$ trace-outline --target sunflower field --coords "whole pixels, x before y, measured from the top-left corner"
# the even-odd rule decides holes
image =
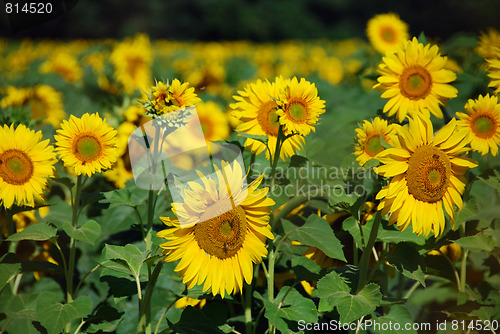
[[[410,36],[408,26],[396,13],[376,15],[366,23],[366,38],[265,43],[242,41],[214,42],[184,42],[151,38],[145,33],[122,39],[68,40],[0,39],[0,333],[249,333],[500,333],[500,100],[500,31],[492,29],[473,34],[459,33],[445,40],[429,35]]]

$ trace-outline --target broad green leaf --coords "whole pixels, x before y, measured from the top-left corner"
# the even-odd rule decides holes
[[[48,334],[59,334],[67,324],[76,319],[85,317],[92,311],[92,303],[89,297],[85,296],[80,296],[72,302],[67,304],[62,304],[56,301],[50,293],[42,294],[38,299],[37,308],[37,314],[41,324],[44,326]]]
[[[167,319],[169,326],[174,332],[179,333],[206,334],[223,334],[224,332],[220,329],[219,329],[217,324],[201,310],[196,309],[190,306],[183,311],[180,319],[177,323],[173,324]]]
[[[318,321],[318,314],[314,302],[310,299],[303,296],[294,288],[287,286],[282,288],[275,299],[275,303],[272,303],[266,299],[264,299],[265,313],[265,317],[284,334],[290,332],[290,329],[295,330],[297,328],[290,328],[286,321],[294,323],[292,326],[297,326],[297,322],[300,320],[310,323],[314,323]]]
[[[334,234],[332,229],[326,220],[316,215],[310,215],[304,224],[293,231],[290,236],[290,239],[299,241],[304,245],[318,248],[331,258],[346,261],[341,244]]]
[[[402,332],[410,334],[417,334],[417,331],[412,329],[406,329],[405,325],[406,326],[413,324],[412,316],[406,307],[402,305],[392,305],[387,315],[380,317],[376,318],[376,323],[378,323],[382,326],[378,327],[373,327],[376,325],[371,325],[370,329],[376,330],[377,333],[384,334],[397,334]],[[390,324],[392,322],[392,326],[386,326]],[[384,327],[383,324],[388,324]],[[395,325],[399,323],[399,326]],[[393,330],[389,330],[392,327]],[[388,328],[385,330],[382,328]],[[400,328],[399,330],[396,328]]]
[[[100,203],[109,203],[110,207],[119,206],[124,206],[122,205],[133,207],[135,206],[133,202],[131,200],[131,191],[130,189],[126,187],[126,188],[115,190],[108,192],[104,193],[105,198],[107,199],[100,200]]]
[[[417,280],[425,287],[425,274],[424,276],[425,265],[424,260],[412,244],[406,242],[402,242],[398,243],[392,253],[388,256],[387,261],[394,266],[407,277],[412,279]]]
[[[93,245],[99,236],[101,232],[101,225],[97,222],[93,220],[88,220],[84,225],[80,227],[74,228],[71,223],[67,222],[63,223],[63,230],[71,237],[77,240]]]
[[[296,256],[292,258],[292,269],[295,273],[298,281],[305,280],[313,281],[319,279],[320,275],[321,267],[314,261],[310,259],[303,256]]]
[[[497,244],[496,240],[490,232],[486,231],[475,235],[471,236],[464,237],[454,241],[463,248],[468,249],[471,251],[475,251],[482,252],[480,251],[488,252],[492,251]]]
[[[32,324],[32,321],[38,321],[38,319],[35,308],[36,304],[37,296],[36,294],[23,294],[11,295],[10,289],[5,289],[2,295],[2,301],[0,304],[0,314],[4,314],[8,322],[7,327],[4,322],[6,332],[11,333],[15,333],[32,334],[39,333]]]
[[[104,305],[99,306],[95,312],[87,321],[90,325],[86,332],[89,333],[95,333],[100,331],[107,332],[114,332],[116,329],[124,312],[120,312],[115,308],[106,304],[102,304]]]
[[[0,263],[0,292],[6,284],[16,276],[19,271],[21,267],[20,263]]]
[[[38,223],[30,225],[20,232],[14,234],[8,237],[6,241],[34,240],[37,241],[43,241],[48,240],[56,236],[57,229],[51,226],[46,223]]]
[[[124,261],[131,272],[135,277],[139,277],[141,268],[144,262],[145,258],[144,254],[134,245],[130,244],[125,245],[127,246],[120,246],[106,245],[104,252],[106,258],[110,260],[119,260]]]
[[[331,311],[335,306],[340,316],[340,322],[345,323],[349,323],[373,312],[380,304],[382,297],[379,285],[372,283],[366,285],[361,291],[356,294],[351,294],[347,285],[336,272],[332,272],[321,279],[317,284],[318,294],[320,301],[318,312]]]

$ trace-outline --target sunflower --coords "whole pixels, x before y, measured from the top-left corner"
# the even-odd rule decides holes
[[[279,117],[279,122],[283,127],[285,135],[292,134],[306,135],[315,130],[314,126],[318,121],[319,115],[325,112],[325,102],[318,97],[318,92],[315,86],[303,78],[299,81],[295,76],[289,82],[283,91],[281,91],[278,101],[279,108],[276,113]]]
[[[43,200],[43,190],[47,184],[47,178],[54,176],[54,165],[56,158],[53,147],[49,143],[49,139],[42,141],[42,131],[36,132],[21,124],[16,127],[4,125],[0,130],[0,201],[6,208],[10,208],[15,203],[19,206],[24,205],[34,207],[34,198]]]
[[[388,54],[383,58],[383,63],[379,65],[378,71],[381,76],[377,79],[378,83],[373,87],[382,91],[381,97],[389,100],[383,108],[383,112],[387,112],[390,116],[397,114],[399,123],[403,121],[408,113],[412,116],[422,113],[428,114],[428,110],[439,119],[443,117],[440,105],[446,104],[446,99],[457,97],[458,90],[447,83],[456,79],[456,74],[444,68],[447,62],[447,57],[440,54],[437,46],[423,45],[414,37],[412,41],[407,41],[396,53]]]
[[[72,55],[66,52],[58,52],[49,59],[43,63],[40,67],[40,73],[55,73],[60,76],[68,82],[73,83],[81,79],[83,75],[83,71],[76,58]]]
[[[117,159],[118,151],[116,147],[117,141],[116,136],[118,132],[111,127],[96,113],[91,115],[87,113],[80,118],[71,115],[70,119],[64,121],[54,137],[56,141],[57,151],[66,166],[74,169],[77,175],[85,174],[90,177],[94,173],[99,172],[103,169],[109,169]]]
[[[6,95],[0,102],[1,108],[6,108],[9,106],[19,106],[24,107],[29,106],[31,111],[31,118],[42,120],[42,124],[50,124],[55,127],[59,126],[61,122],[66,116],[64,111],[61,93],[50,86],[46,85],[36,85],[38,86],[27,88],[17,88],[9,85],[6,89]]]
[[[167,114],[173,111],[192,106],[200,102],[201,100],[194,91],[195,91],[194,87],[190,87],[189,82],[181,83],[178,79],[174,79],[170,84],[168,81],[166,83],[159,81],[150,90],[147,101],[142,102],[144,105],[149,115],[156,116]]]
[[[212,101],[208,101],[203,103],[199,103],[196,107],[197,114],[199,119],[204,136],[206,141],[216,141],[225,140],[229,138],[230,134],[230,129],[227,117],[226,116],[219,105]]]
[[[188,182],[189,189],[184,189],[185,197],[182,203],[173,203],[173,210],[179,218],[163,217],[159,218],[170,228],[158,232],[157,236],[169,240],[161,245],[166,256],[165,261],[170,262],[181,259],[175,269],[183,279],[183,283],[190,289],[203,283],[203,292],[210,290],[214,296],[235,293],[242,290],[243,280],[250,284],[253,276],[252,263],[260,263],[262,258],[268,255],[265,243],[267,238],[274,239],[269,223],[270,208],[275,202],[266,196],[268,188],[256,190],[262,180],[262,176],[243,188],[245,176],[241,166],[235,161],[232,166],[223,162],[222,171],[216,168],[216,177],[212,178],[198,172],[202,184],[195,182]]]
[[[393,145],[393,138],[396,134],[396,131],[393,125],[389,125],[386,120],[376,117],[371,123],[365,119],[361,129],[360,127],[356,129],[358,143],[355,147],[355,153],[356,159],[362,167],[368,160],[373,158],[384,149],[381,143],[381,138],[390,145]]]
[[[500,50],[500,32],[493,28],[488,28],[486,32],[480,32],[478,44],[475,50],[477,54],[484,58],[490,58],[495,56]]]
[[[392,178],[389,185],[380,190],[375,199],[381,199],[378,209],[382,211],[382,216],[390,213],[389,224],[395,223],[403,230],[412,222],[413,233],[427,235],[432,231],[437,238],[443,231],[445,226],[445,219],[443,207],[453,222],[455,205],[462,210],[463,204],[461,196],[464,192],[466,179],[462,176],[468,169],[478,166],[474,160],[461,156],[470,149],[464,146],[469,142],[468,130],[459,129],[454,118],[433,136],[433,128],[429,117],[422,118],[417,116],[409,119],[408,126],[398,126],[399,140],[394,142],[394,147],[385,150],[378,154],[375,158],[384,164],[375,170],[379,175]]]
[[[465,106],[466,113],[457,113],[458,120],[457,127],[470,131],[471,140],[470,147],[483,155],[487,154],[491,149],[491,155],[496,156],[498,153],[498,147],[500,144],[500,105],[497,96],[490,97],[488,93],[486,96],[479,96],[477,100],[469,99]]]
[[[120,83],[127,94],[131,94],[136,90],[142,90],[147,88],[151,82],[151,66],[153,58],[152,51],[149,39],[146,35],[139,35],[132,39],[127,39],[115,46],[110,56],[111,63],[113,64],[115,71],[115,77],[118,83]]]
[[[488,87],[491,87],[495,89],[495,94],[499,94],[500,92],[500,51],[496,53],[494,57],[485,60],[488,64],[488,74],[486,75],[492,79],[490,83],[489,82]]]
[[[391,13],[377,15],[370,19],[367,24],[366,33],[369,40],[372,45],[379,53],[383,54],[390,52],[403,45],[403,43],[409,39],[408,26],[405,22],[401,20],[397,14]]]
[[[238,91],[238,95],[232,97],[238,102],[230,105],[232,111],[232,115],[240,121],[236,128],[237,131],[253,135],[260,135],[268,137],[268,151],[264,142],[251,138],[247,138],[244,144],[252,153],[259,154],[266,150],[266,159],[272,159],[274,156],[279,128],[276,99],[279,97],[279,91],[283,89],[288,82],[279,77],[273,83],[260,81],[246,85],[242,91]],[[296,135],[289,138],[283,142],[280,154],[281,159],[285,162],[286,157],[290,157],[303,147],[305,141],[302,136]]]

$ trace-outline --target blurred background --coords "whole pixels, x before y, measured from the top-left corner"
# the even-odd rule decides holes
[[[444,40],[459,32],[468,32],[474,34],[489,27],[500,27],[500,0],[422,0],[418,1],[366,0],[295,0],[161,0],[139,1],[109,0],[56,0],[63,4],[65,14],[44,24],[14,32],[5,11],[1,11],[1,36],[14,38],[31,37],[67,39],[74,38],[102,38],[106,37],[119,39],[140,32],[146,33],[152,38],[205,41],[212,40],[232,40],[273,41],[287,39],[339,39],[355,37],[364,37],[367,20],[378,13],[395,12],[411,27],[410,33],[417,36],[423,31],[429,36],[438,36]],[[14,1],[4,0],[4,5]]]

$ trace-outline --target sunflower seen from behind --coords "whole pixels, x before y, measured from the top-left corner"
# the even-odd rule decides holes
[[[36,132],[21,124],[16,127],[13,125],[0,127],[0,204],[7,208],[11,208],[15,203],[19,206],[35,206],[35,199],[39,200],[43,200],[43,191],[46,187],[48,178],[54,176],[54,164],[56,161],[56,157],[53,146],[49,145],[49,140],[42,140],[42,131]]]
[[[402,230],[406,229],[411,223],[414,234],[427,236],[432,231],[436,237],[443,233],[445,226],[445,210],[453,222],[455,210],[454,206],[461,210],[463,206],[462,196],[464,192],[466,180],[463,175],[470,168],[477,167],[477,162],[462,155],[471,149],[465,146],[469,143],[468,131],[457,128],[457,120],[453,119],[433,136],[433,127],[429,117],[417,117],[410,119],[408,126],[397,126],[399,139],[394,142],[394,146],[379,153],[376,157],[383,165],[374,170],[380,175],[391,178],[390,183],[377,194],[376,199],[381,200],[378,209],[382,211],[382,216],[390,213],[389,224],[396,224]]]
[[[393,51],[409,39],[408,25],[400,19],[398,15],[394,13],[378,14],[367,22],[366,34],[371,44],[375,49],[378,52],[382,54]]]
[[[448,83],[456,80],[456,74],[452,71],[445,69],[447,57],[440,54],[437,46],[424,45],[415,38],[407,42],[395,52],[386,54],[378,68],[379,76],[374,87],[382,92],[381,97],[388,100],[382,110],[390,116],[396,115],[399,122],[403,121],[408,114],[412,117],[419,114],[426,115],[430,113],[439,118],[443,118],[443,114],[440,108],[441,105],[446,105],[448,99],[456,97],[459,91]]]
[[[75,174],[80,175],[84,174],[89,177],[93,174],[109,168],[116,162],[118,153],[117,144],[117,131],[107,124],[97,113],[91,114],[86,113],[80,118],[71,115],[70,119],[64,121],[54,137],[56,141],[57,152],[63,161],[65,166],[74,170]]]
[[[472,149],[478,151],[482,156],[490,152],[495,157],[498,153],[498,147],[500,144],[500,105],[497,96],[491,96],[488,94],[485,96],[479,96],[477,100],[469,99],[465,106],[466,113],[457,112],[458,121],[457,126],[470,132],[471,141],[470,145]]]
[[[158,232],[157,236],[168,240],[161,245],[166,263],[180,260],[175,269],[183,279],[183,283],[190,289],[197,285],[203,285],[203,292],[209,291],[215,296],[236,293],[242,290],[244,282],[250,284],[253,276],[253,263],[260,263],[263,257],[267,256],[266,239],[274,239],[269,222],[270,207],[275,204],[272,199],[266,197],[269,188],[257,189],[262,180],[262,176],[243,188],[245,173],[237,161],[223,165],[222,170],[216,168],[216,177],[207,176],[198,171],[201,183],[191,181],[185,191],[183,203],[173,203],[173,211],[179,218],[163,217],[159,218],[169,227],[162,231]],[[232,207],[226,205],[230,200]]]
[[[259,154],[265,151],[267,159],[273,159],[274,157],[279,128],[277,109],[278,107],[277,100],[281,91],[286,87],[289,81],[279,77],[273,82],[257,80],[256,82],[248,84],[233,97],[237,102],[230,105],[232,111],[232,115],[240,121],[235,130],[252,135],[258,135],[267,136],[268,140],[267,146],[262,142],[253,138],[246,138],[244,146],[253,153]],[[289,138],[283,142],[280,153],[280,157],[284,162],[287,157],[292,156],[303,147],[305,141],[301,135],[296,135]]]
[[[388,124],[386,120],[376,117],[371,123],[365,119],[361,127],[356,129],[357,139],[357,143],[355,146],[355,153],[356,159],[362,167],[368,160],[375,158],[374,157],[379,153],[384,150],[381,140],[382,139],[391,146],[393,143],[393,138],[396,134],[396,130],[392,124]]]

